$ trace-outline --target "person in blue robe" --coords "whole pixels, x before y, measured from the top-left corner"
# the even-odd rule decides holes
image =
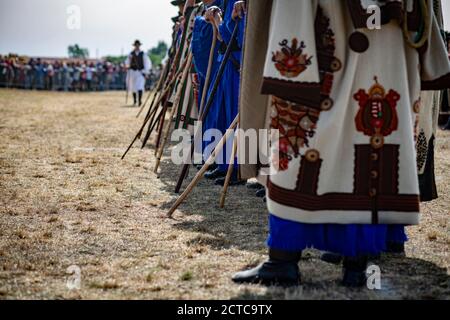
[[[195,20],[193,29],[191,47],[194,61],[194,65],[199,79],[199,92],[198,107],[200,112],[202,95],[204,91],[210,55],[214,35],[213,26],[204,16],[197,16]],[[217,95],[203,124],[203,133],[210,129],[217,128]],[[214,52],[212,68],[210,75],[208,90],[204,104],[206,104],[216,77],[219,66],[218,58],[219,42],[217,41]],[[223,4],[223,0],[209,0],[203,2],[206,10],[213,7],[222,8]],[[203,142],[202,153],[210,142]]]
[[[225,67],[216,95],[214,110],[214,117],[216,120],[216,124],[215,128],[219,130],[224,134],[230,126],[238,113],[238,106],[240,79],[240,73],[242,49],[245,25],[244,19],[237,20],[233,19],[233,9],[238,0],[229,0],[224,7],[223,19],[218,26],[221,41],[219,49],[218,62],[222,64],[227,47],[231,42],[232,48],[232,52],[230,57],[227,61]],[[217,179],[216,184],[223,185],[225,176],[228,170],[229,156],[231,153],[233,139],[231,137],[225,147],[218,157],[218,165],[216,169],[205,174],[206,179]],[[237,184],[241,183],[237,179],[237,166],[235,163],[231,184]],[[236,23],[238,23],[238,32],[236,38],[232,40],[232,34],[234,30]]]

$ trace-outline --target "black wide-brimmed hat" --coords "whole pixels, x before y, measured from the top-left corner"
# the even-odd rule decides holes
[[[133,46],[141,46],[142,44],[139,40],[135,40],[135,43],[134,41]]]
[[[185,4],[186,0],[175,0],[171,1],[171,4],[175,6],[179,6],[180,5]]]

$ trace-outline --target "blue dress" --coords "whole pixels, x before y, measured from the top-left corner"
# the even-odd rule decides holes
[[[212,46],[213,36],[213,28],[211,24],[206,21],[204,17],[196,17],[193,30],[191,46],[194,61],[194,65],[199,79],[199,95],[198,108],[200,108],[201,98],[205,85],[208,68],[210,52]],[[203,123],[203,134],[208,130],[217,128],[218,116],[218,109],[220,106],[218,99],[219,95],[217,93],[215,96],[209,112]],[[218,69],[220,65],[218,60],[219,50],[219,42],[217,42],[215,49],[208,90],[206,97],[205,105],[211,94],[211,91],[216,78]],[[223,7],[222,0],[218,0],[206,7],[214,6]],[[202,147],[204,152],[205,149],[212,141],[204,141]]]
[[[240,71],[243,40],[244,36],[245,24],[244,19],[240,19],[238,27],[237,42],[237,48],[232,52],[230,57],[227,62],[219,89],[217,93],[218,97],[217,118],[217,127],[223,134],[229,128],[238,113],[240,82]],[[225,44],[230,44],[233,31],[236,23],[232,18],[232,14],[234,5],[238,0],[229,0],[225,12],[223,22],[219,27],[219,32]],[[229,157],[233,145],[231,137],[225,147],[218,157],[220,163],[218,167],[220,171],[225,172],[228,170]],[[223,62],[224,55],[220,53],[218,59],[219,63]],[[237,165],[235,160],[235,168],[234,173],[237,173]]]
[[[292,252],[298,252],[308,248],[314,248],[319,250],[337,253],[347,257],[356,257],[366,255],[377,255],[385,251],[387,242],[403,243],[407,241],[407,237],[405,233],[404,226],[398,225],[356,225],[320,224],[306,224],[282,219],[273,215],[269,215],[269,235],[267,243],[270,248]]]

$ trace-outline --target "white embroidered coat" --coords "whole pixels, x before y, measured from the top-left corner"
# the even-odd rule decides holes
[[[285,219],[306,223],[369,224],[417,224],[419,220],[419,192],[414,135],[421,91],[450,87],[450,64],[432,11],[433,1],[427,1],[431,26],[421,37],[413,38],[421,30],[420,5],[424,1],[320,0],[273,0],[261,93],[271,95],[270,116],[271,128],[280,130],[280,140],[272,146],[272,167],[279,170],[267,179],[269,213]],[[368,16],[366,10],[369,5],[380,5],[382,29],[370,30],[365,26]],[[428,39],[426,45],[416,50],[405,41],[402,29],[397,19],[405,19],[405,8],[408,13],[407,24],[412,41],[417,41],[424,36]],[[259,0],[251,0],[249,15],[252,7]]]

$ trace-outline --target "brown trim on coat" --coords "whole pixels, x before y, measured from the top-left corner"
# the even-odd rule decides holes
[[[421,86],[421,90],[424,91],[436,91],[441,90],[450,89],[450,73],[444,75],[437,79],[429,81],[422,81]]]
[[[291,81],[265,77],[263,83],[261,93],[269,95],[275,95],[291,102],[301,104],[314,109],[319,109],[320,101],[320,97],[321,85],[319,82],[315,83],[311,82],[295,82]]]
[[[318,180],[323,159],[318,159],[315,161],[309,161],[306,156],[302,156],[300,168],[297,181],[297,186],[296,191],[303,193],[301,194],[315,195],[317,194],[318,186]]]
[[[373,199],[368,195],[357,195],[348,193],[330,193],[322,195],[310,195],[302,194],[294,190],[285,189],[273,183],[269,177],[267,185],[269,198],[273,201],[286,206],[309,211],[321,211],[325,210],[342,211],[368,211],[372,206]],[[376,199],[376,204],[378,211],[418,212],[419,212],[419,195],[379,195]]]
[[[378,189],[380,194],[387,195],[395,195],[399,193],[399,145],[384,145],[382,149],[380,149],[379,155],[380,157],[378,169],[379,171],[379,182]]]

